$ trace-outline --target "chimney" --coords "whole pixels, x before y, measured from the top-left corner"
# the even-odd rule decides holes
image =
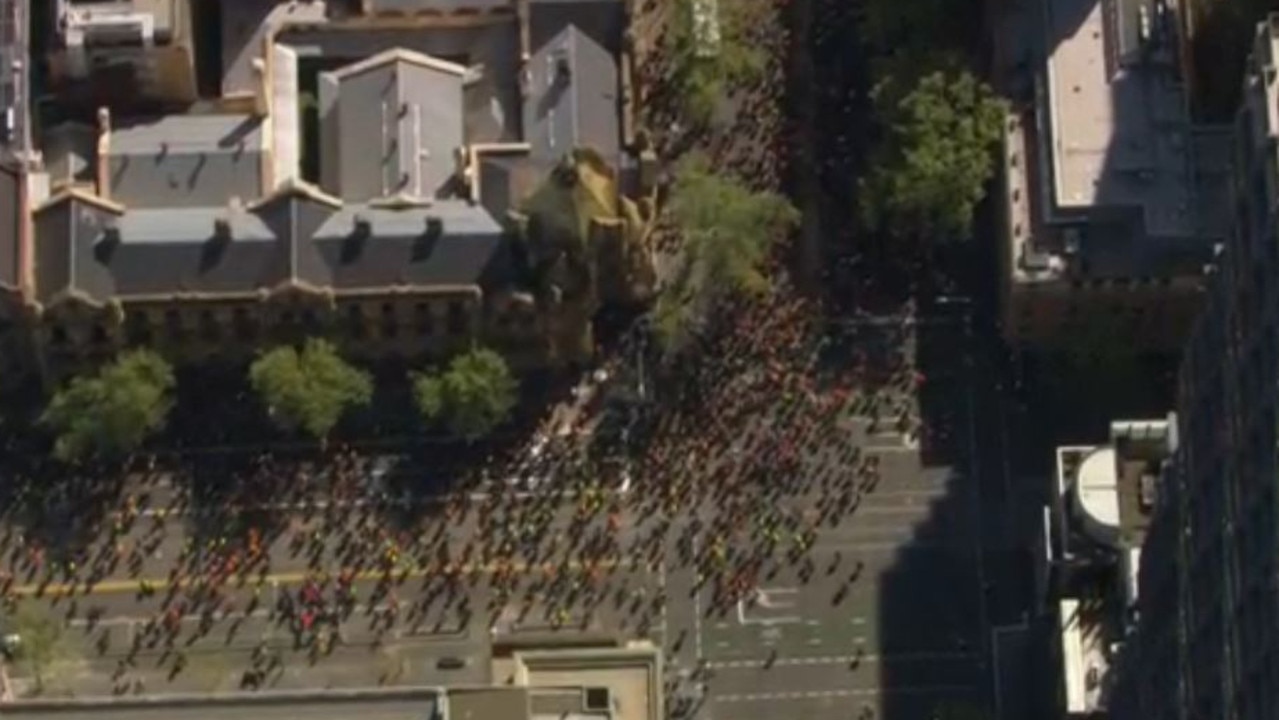
[[[266,60],[261,57],[254,57],[251,63],[252,71],[255,77],[254,110],[254,114],[258,116],[266,116],[269,111],[268,105],[269,81],[266,70]]]
[[[372,232],[371,223],[367,216],[358,213],[353,217],[354,233],[359,239],[366,239],[371,236]]]
[[[110,110],[106,107],[100,107],[97,112],[97,128],[95,170],[95,190],[99,197],[110,200],[110,189],[109,185],[111,121]]]
[[[225,216],[220,216],[214,219],[214,238],[219,242],[229,242],[232,238],[231,224],[229,217]]]

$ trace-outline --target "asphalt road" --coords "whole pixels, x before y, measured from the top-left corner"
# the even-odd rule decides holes
[[[171,705],[151,706],[141,703],[125,705],[117,709],[109,706],[96,706],[91,709],[43,709],[28,711],[5,710],[4,717],[16,720],[34,719],[51,720],[78,720],[83,717],[98,720],[241,720],[247,716],[260,720],[296,720],[301,717],[310,720],[347,720],[358,717],[364,720],[426,720],[435,706],[430,694],[424,692],[420,699],[365,699],[354,701],[332,698],[311,702],[246,702],[177,707]]]
[[[676,540],[696,517],[705,524],[720,511],[713,502],[678,510],[666,532],[667,563],[644,565],[632,551],[624,562],[603,565],[601,600],[567,605],[532,587],[544,571],[542,560],[521,559],[510,566],[521,584],[508,598],[497,600],[491,578],[504,564],[476,553],[458,561],[467,543],[518,529],[519,522],[500,519],[481,527],[474,513],[444,523],[427,507],[425,531],[446,534],[453,558],[473,580],[464,585],[467,611],[437,592],[445,583],[433,558],[407,558],[395,603],[402,608],[421,602],[421,610],[390,633],[379,632],[363,606],[339,626],[332,652],[314,657],[265,615],[276,594],[291,591],[302,581],[308,555],[283,538],[270,545],[272,561],[258,611],[242,618],[253,585],[231,592],[237,611],[204,636],[193,633],[197,618],[184,619],[179,644],[167,653],[163,644],[145,645],[129,675],[143,680],[146,692],[235,690],[253,649],[260,644],[283,660],[266,685],[279,689],[407,684],[487,683],[490,643],[495,634],[595,631],[651,637],[667,647],[671,699],[691,698],[694,718],[847,718],[850,708],[872,707],[881,720],[925,717],[941,703],[959,700],[990,708],[993,677],[989,589],[1013,585],[986,564],[986,539],[1002,537],[1000,518],[983,510],[969,458],[971,375],[961,372],[929,381],[945,444],[930,440],[924,452],[905,438],[881,430],[871,436],[867,418],[847,415],[821,445],[806,448],[797,490],[777,500],[779,509],[816,523],[822,481],[851,475],[838,458],[853,443],[880,457],[880,481],[862,493],[854,511],[822,524],[804,563],[786,561],[784,547],[776,551],[757,593],[737,605],[713,609],[692,568],[674,563]],[[160,598],[138,599],[136,580],[119,570],[90,597],[62,597],[66,587],[48,585],[36,601],[73,621],[70,658],[53,693],[108,694],[123,651],[158,608]],[[189,536],[209,525],[172,513],[146,517],[124,542],[147,547],[140,575],[162,581]],[[335,512],[346,532],[321,531],[293,509],[278,508],[279,523],[314,541],[314,557],[330,568],[340,567],[340,536],[373,537],[389,520],[353,507]],[[648,538],[661,518],[628,509],[618,519],[617,537],[624,548]],[[567,532],[577,501],[567,497],[537,534],[545,543]],[[733,547],[754,545],[759,528],[738,527]],[[469,667],[451,672],[436,667],[440,657],[466,657]],[[741,436],[769,432],[778,418],[760,417]],[[660,612],[641,623],[642,608],[664,593]],[[186,653],[187,668],[174,678],[169,672],[176,651]],[[360,582],[360,598],[371,598],[371,578]],[[963,333],[952,350],[963,368]],[[560,555],[553,564],[581,570]],[[85,619],[90,608],[102,616],[96,624]],[[710,672],[709,678],[694,676],[699,665]],[[34,596],[38,587],[26,585],[19,590]],[[632,492],[645,492],[642,476]]]
[[[845,441],[878,448],[882,479],[849,516],[821,530],[811,551],[812,571],[805,580],[793,565],[762,582],[756,599],[721,614],[711,610],[690,569],[669,572],[668,647],[675,686],[672,708],[685,698],[686,718],[785,718],[842,720],[869,707],[880,720],[910,720],[930,717],[943,705],[967,705],[993,711],[995,686],[990,605],[1002,603],[1001,594],[1017,585],[1016,566],[987,563],[1002,550],[1004,519],[983,508],[983,491],[999,478],[979,482],[972,473],[994,472],[974,463],[976,435],[970,425],[980,418],[972,404],[974,374],[964,369],[970,339],[956,320],[942,338],[956,371],[930,381],[930,419],[946,433],[933,439],[926,453],[892,436],[866,437],[864,423],[851,428]],[[787,500],[799,510],[812,509],[814,497],[801,495]],[[701,663],[711,671],[706,681],[693,671]],[[855,580],[849,582],[858,561],[863,565]]]

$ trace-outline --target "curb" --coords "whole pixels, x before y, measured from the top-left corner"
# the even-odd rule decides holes
[[[51,712],[102,709],[150,709],[160,707],[193,707],[217,705],[258,705],[321,701],[344,702],[428,699],[438,700],[444,696],[444,689],[436,686],[417,686],[413,687],[385,688],[372,687],[335,690],[292,690],[245,693],[232,692],[199,694],[195,693],[167,694],[127,697],[100,696],[96,697],[56,699],[31,699],[4,701],[0,706],[6,712]]]

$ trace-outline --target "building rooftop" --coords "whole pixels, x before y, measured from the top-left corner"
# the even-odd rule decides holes
[[[1096,598],[1062,598],[1058,606],[1059,634],[1065,690],[1066,717],[1071,719],[1093,717],[1106,708],[1111,677],[1108,643],[1111,639],[1103,605]]]
[[[320,77],[319,117],[325,140],[321,157],[322,186],[337,197],[359,201],[401,193],[414,198],[443,197],[453,186],[460,153],[466,141],[463,90],[467,75],[467,67],[412,51],[393,48]]]
[[[79,192],[66,192],[37,210],[36,223],[42,254],[36,283],[43,301],[74,290],[100,302],[113,297],[130,298],[187,294],[251,294],[289,281],[344,290],[359,290],[394,286],[413,288],[479,286],[512,280],[501,227],[484,209],[461,201],[446,201],[427,206],[380,207],[363,204],[334,205],[299,191],[285,193],[248,208],[201,207],[124,210]]]
[[[97,159],[107,164],[110,198],[133,208],[208,206],[224,205],[236,198],[247,202],[262,195],[262,174],[263,129],[261,120],[250,115],[171,115],[126,121],[111,129],[106,158]]]
[[[386,17],[368,23],[342,17],[335,4],[227,1],[222,24],[234,28],[221,84],[236,91],[216,112],[139,117],[99,113],[97,125],[71,121],[49,131],[42,149],[45,162],[34,200],[34,298],[49,303],[72,294],[94,300],[257,293],[290,283],[341,290],[513,287],[525,281],[507,225],[511,210],[543,215],[525,203],[564,158],[587,146],[608,164],[608,193],[619,192],[613,176],[622,154],[618,65],[625,19],[621,0],[553,0],[530,3],[527,18],[514,12],[473,13],[498,4],[486,1],[365,3],[364,11],[426,11],[409,23]],[[579,192],[568,201],[569,214],[589,230],[597,212],[615,220],[620,212],[616,196],[603,201]],[[91,4],[93,10],[185,13],[185,0]],[[531,58],[521,72],[521,22],[527,20]],[[464,10],[451,20],[434,12]],[[0,283],[7,270],[0,252]]]
[[[0,0],[0,69],[0,126],[0,156],[9,147],[25,148],[27,129],[26,84],[30,62],[26,39],[28,19],[24,16],[25,3],[20,0]]]
[[[1063,499],[1063,531],[1068,534],[1080,533],[1090,541],[1115,549],[1140,548],[1156,502],[1159,477],[1168,456],[1175,431],[1167,419],[1112,422],[1110,443],[1098,446],[1064,446],[1057,450],[1058,495]]]
[[[1190,160],[1187,146],[1190,127],[1185,92],[1175,78],[1173,69],[1142,52],[1141,34],[1156,42],[1151,25],[1162,21],[1150,0],[1047,0],[1048,38],[1052,44],[1047,63],[1046,90],[1050,126],[1054,198],[1057,209],[1072,210],[1100,207],[1133,207],[1141,210],[1147,234],[1157,237],[1189,235],[1195,230],[1191,204]]]
[[[498,687],[466,688],[453,688],[448,691],[448,720],[527,720],[530,716],[530,701],[528,687],[500,686]]]
[[[179,13],[183,10],[179,5],[186,5],[187,0],[56,0],[60,20],[59,27],[73,28],[115,23],[131,15],[145,16],[150,18],[155,32],[173,32]]]

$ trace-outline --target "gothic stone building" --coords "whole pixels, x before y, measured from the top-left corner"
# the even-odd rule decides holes
[[[333,337],[354,357],[441,357],[477,341],[496,347],[524,367],[584,361],[593,349],[589,322],[602,303],[642,301],[653,289],[653,269],[647,246],[647,207],[634,148],[624,3],[529,0],[456,16],[432,16],[412,27],[340,20],[272,26],[252,64],[256,90],[241,110],[138,117],[101,108],[93,120],[44,128],[37,160],[0,165],[0,192],[13,207],[14,232],[0,232],[0,284],[7,364],[54,370],[103,359],[137,344],[157,348],[180,362],[247,358],[260,347],[318,334]]]

